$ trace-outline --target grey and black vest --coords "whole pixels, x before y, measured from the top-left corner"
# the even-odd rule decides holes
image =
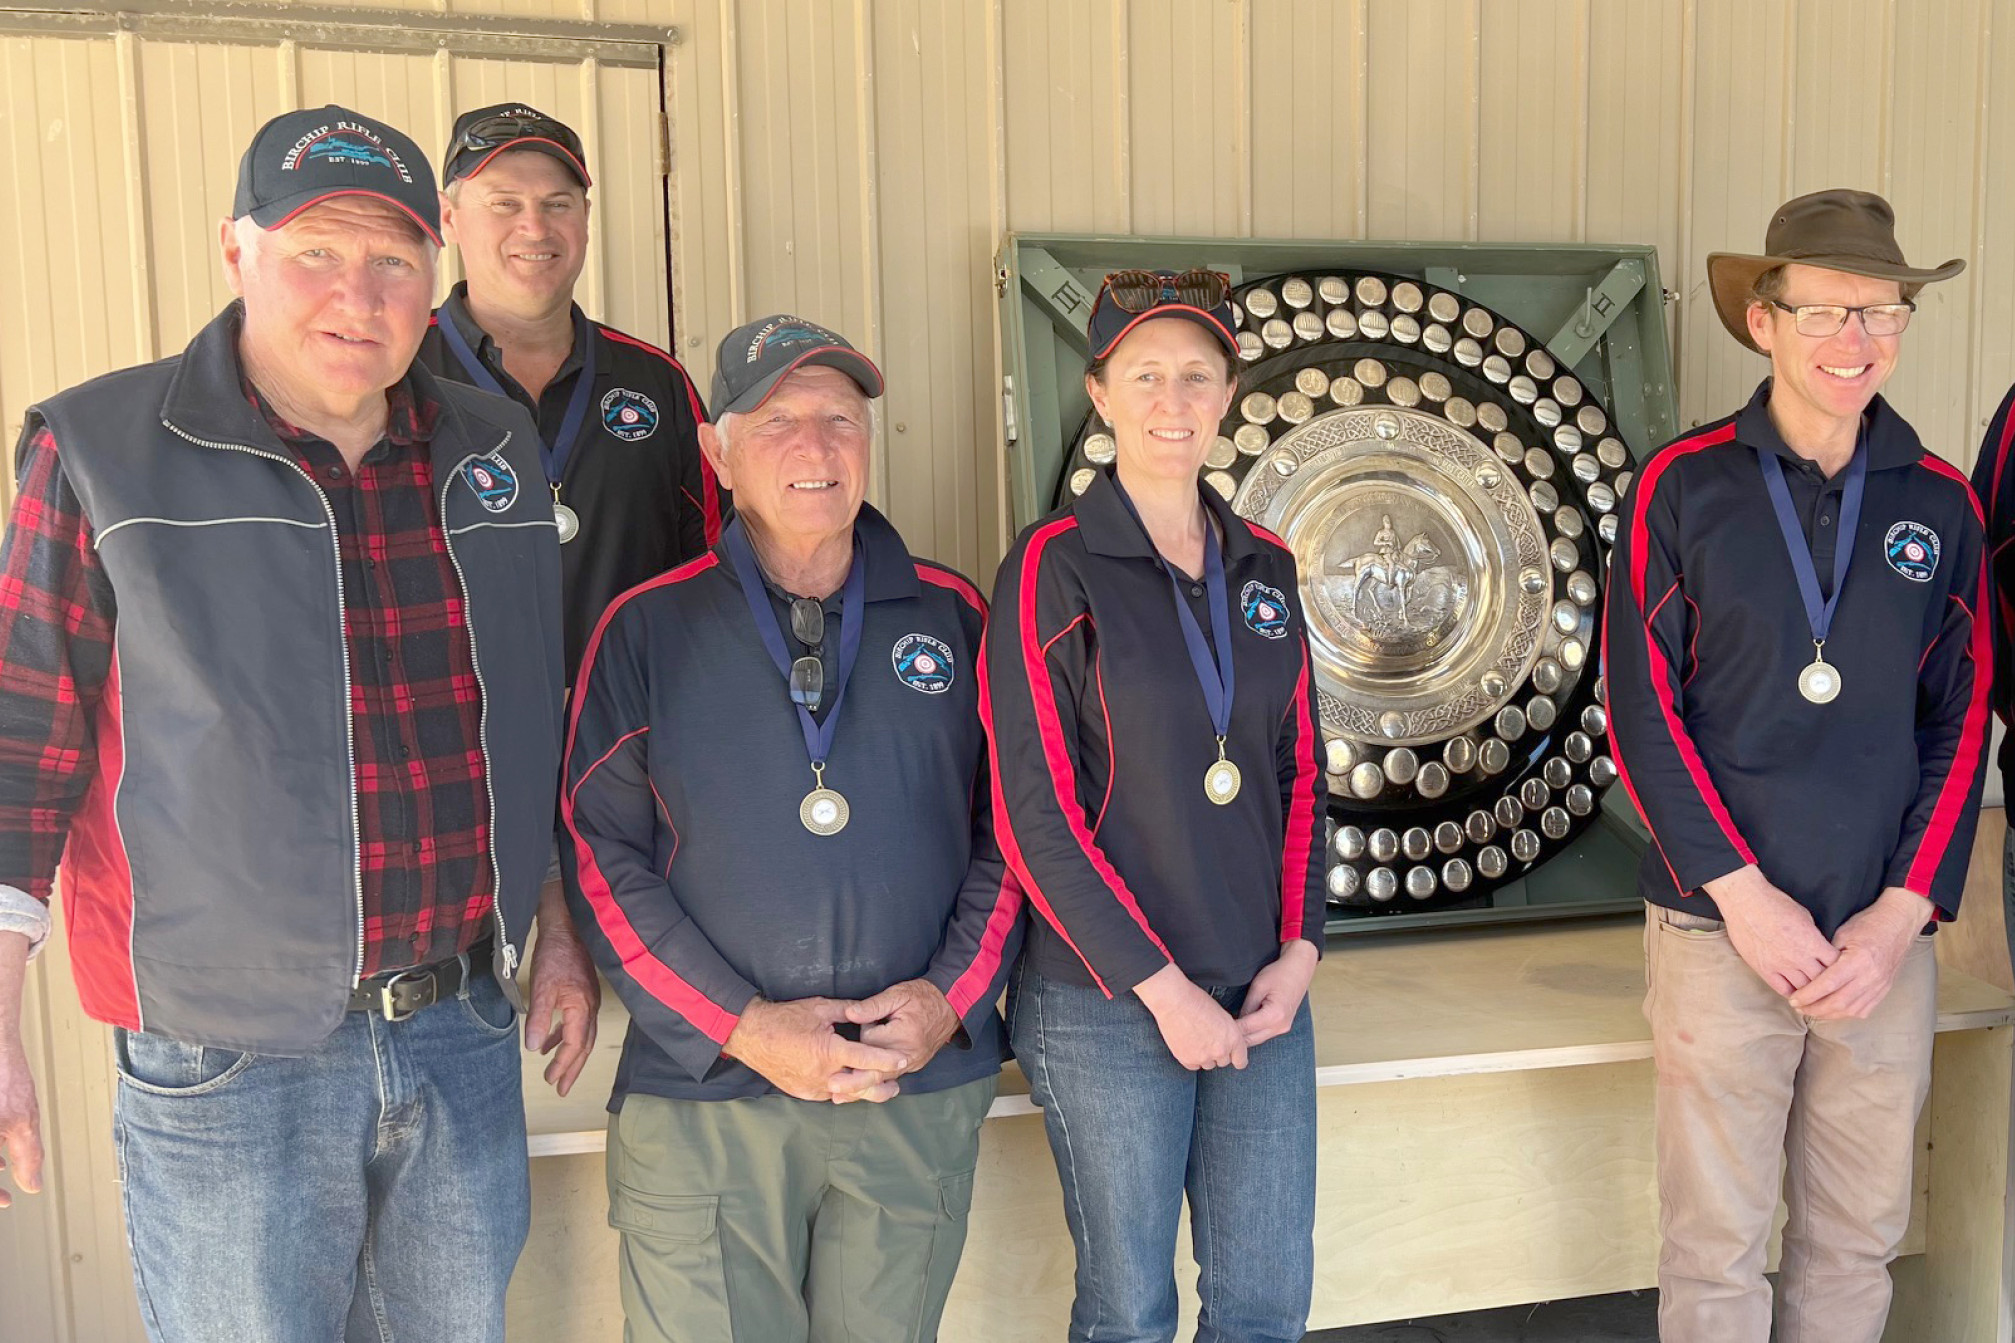
[[[339,1026],[361,962],[362,905],[349,675],[335,516],[328,499],[241,391],[237,304],[212,321],[180,356],[103,376],[30,408],[24,435],[49,425],[117,601],[112,671],[94,723],[95,777],[70,826],[61,883],[80,999],[94,1018],[192,1043],[280,1054],[306,1053]],[[490,795],[499,975],[509,985],[520,959],[550,852],[562,727],[559,555],[534,427],[523,410],[502,398],[439,381],[415,366],[414,393],[441,406],[430,448],[440,523],[462,588],[482,701],[481,740]]]

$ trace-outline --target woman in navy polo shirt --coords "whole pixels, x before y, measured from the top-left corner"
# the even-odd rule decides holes
[[[1000,571],[987,639],[983,708],[993,748],[996,820],[1003,847],[1038,913],[1010,991],[1012,1042],[1044,1114],[1079,1260],[1071,1339],[1172,1340],[1178,1322],[1172,1257],[1183,1196],[1189,1196],[1202,1307],[1197,1340],[1300,1340],[1311,1297],[1315,1159],[1314,1052],[1306,995],[1321,943],[1323,778],[1309,656],[1292,553],[1199,485],[1198,473],[1237,388],[1228,281],[1214,271],[1109,275],[1092,312],[1087,390],[1116,442],[1116,460],[1074,502],[1024,531]]]

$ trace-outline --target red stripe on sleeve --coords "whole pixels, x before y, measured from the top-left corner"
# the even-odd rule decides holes
[[[976,1005],[979,997],[989,987],[1000,964],[1005,945],[1023,904],[1023,891],[1013,871],[1005,870],[974,961],[954,982],[946,999],[961,1019]]]
[[[1927,895],[1946,855],[1969,798],[1971,785],[1986,745],[1992,661],[1991,623],[1976,616],[1972,617],[1968,652],[1973,664],[1973,676],[1958,749],[1940,789],[1938,800],[1905,880],[1909,889]],[[1981,507],[1966,476],[1942,459],[1928,453],[1919,464],[1957,481],[1984,527]],[[1983,545],[1976,594],[1989,592],[1989,574]]]
[[[1054,537],[1079,525],[1073,515],[1039,529],[1031,538],[1025,558],[1017,600],[1023,666],[1035,712],[1039,735],[1057,803],[1072,835],[1101,879],[1140,929],[1163,955],[1173,959],[1143,914],[1133,893],[1110,863],[1086,827],[1076,796],[1075,769],[1056,708],[1047,665],[1037,634],[1037,592],[1041,553]],[[1028,888],[1042,906],[1037,884],[1030,880]]]
[[[1317,766],[1314,747],[1315,736],[1308,712],[1307,694],[1309,674],[1308,651],[1304,642],[1300,671],[1294,692],[1293,707],[1297,731],[1298,757],[1296,775],[1292,788],[1282,865],[1281,939],[1284,943],[1302,936],[1306,897],[1306,886],[1314,839],[1314,783]]]
[[[987,612],[987,605],[975,586],[955,571],[922,561],[913,561],[918,580],[952,591],[958,595],[975,611],[984,617]]]
[[[562,796],[562,818],[575,844],[582,890],[624,968],[647,992],[718,1044],[724,1044],[739,1018],[701,993],[671,967],[653,955],[634,928],[600,868],[592,846],[582,837],[574,821],[574,796],[594,770],[599,768],[623,742],[648,729],[641,727],[619,740]],[[598,622],[587,647],[580,684],[574,692],[568,732],[567,757],[571,758],[578,732],[579,719],[604,633],[612,618],[633,598],[656,588],[684,581],[718,565],[718,557],[711,552],[633,588],[611,603]]]
[[[1644,626],[1650,680],[1670,739],[1704,804],[1729,842],[1747,865],[1756,862],[1754,854],[1741,836],[1678,715],[1671,689],[1671,668],[1657,642],[1647,616]],[[1644,611],[1647,557],[1644,545],[1646,515],[1658,481],[1671,464],[1684,456],[1734,440],[1735,428],[1732,422],[1706,434],[1679,443],[1659,454],[1647,468],[1639,482],[1631,519],[1633,563],[1631,581],[1637,611]],[[1630,789],[1634,803],[1638,799],[1634,789]]]

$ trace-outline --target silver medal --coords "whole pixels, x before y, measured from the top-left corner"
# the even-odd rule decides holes
[[[1219,805],[1229,804],[1238,796],[1242,782],[1241,772],[1234,763],[1221,757],[1207,769],[1204,779],[1204,793],[1212,803]]]
[[[564,544],[574,539],[579,534],[581,525],[578,514],[569,506],[556,500],[554,506],[554,516],[559,542]]]
[[[800,804],[800,820],[807,830],[817,835],[828,836],[836,834],[845,828],[850,818],[849,804],[841,793],[820,785],[805,795]]]
[[[1798,676],[1798,688],[1801,695],[1813,704],[1826,704],[1836,698],[1841,688],[1841,678],[1836,668],[1824,661],[1823,656],[1816,655],[1814,662],[1805,667]]]

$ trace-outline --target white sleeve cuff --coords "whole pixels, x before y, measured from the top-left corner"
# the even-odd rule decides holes
[[[51,921],[48,906],[20,889],[0,884],[0,932],[17,932],[25,935],[29,942],[29,957],[31,961],[36,957],[49,936]]]

